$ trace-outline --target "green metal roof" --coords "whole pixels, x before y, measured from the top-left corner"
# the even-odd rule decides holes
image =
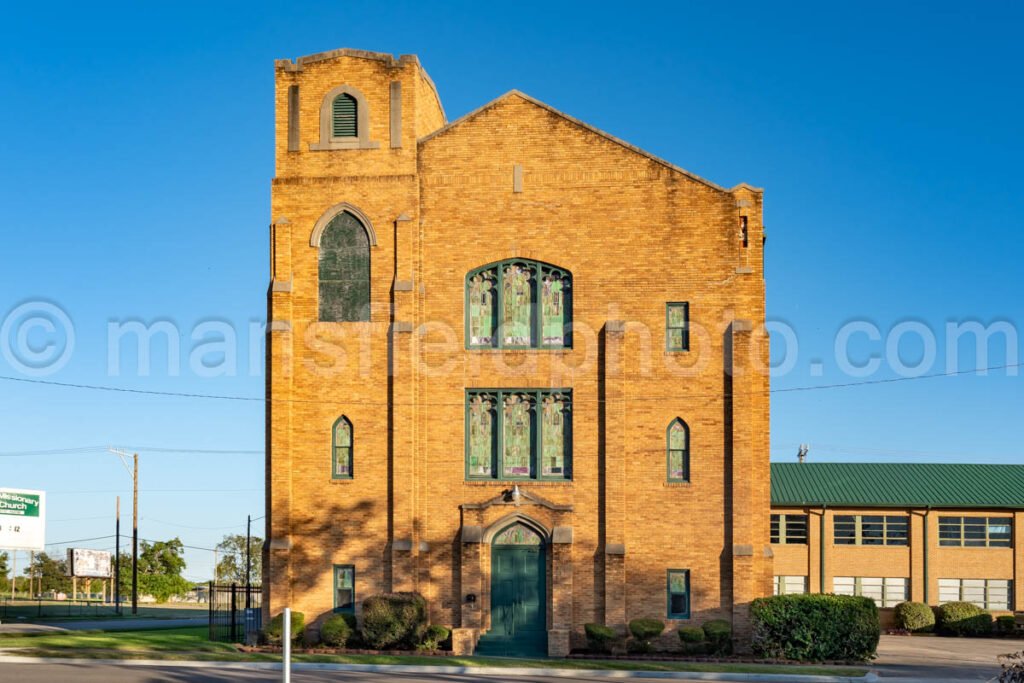
[[[773,506],[822,506],[978,508],[1024,508],[1024,465],[891,463],[771,463],[771,501]]]

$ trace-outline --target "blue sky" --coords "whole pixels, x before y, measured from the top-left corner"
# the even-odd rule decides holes
[[[768,316],[792,327],[800,346],[792,369],[772,381],[777,389],[897,377],[884,352],[894,325],[913,320],[936,334],[936,359],[927,374],[975,368],[974,348],[968,344],[949,367],[944,339],[947,322],[1009,323],[1015,330],[1023,320],[1018,219],[1024,145],[1018,40],[1024,15],[1014,3],[874,3],[831,7],[818,3],[642,3],[628,7],[590,3],[417,3],[399,2],[18,4],[7,7],[0,31],[0,204],[5,224],[0,261],[0,317],[28,302],[57,304],[74,323],[75,343],[68,364],[45,380],[259,398],[264,378],[250,371],[245,331],[264,317],[272,146],[273,60],[343,47],[418,55],[435,81],[451,120],[514,87],[724,186],[744,181],[766,188]],[[1021,462],[1021,377],[1004,371],[810,392],[777,393],[772,396],[772,457],[791,460],[799,442],[809,442],[812,459]],[[126,395],[0,381],[0,453],[118,444],[187,449],[262,451],[262,403]],[[211,547],[225,533],[244,530],[245,514],[263,515],[263,458],[257,454],[165,453],[142,450],[141,536],[162,539],[177,535],[195,547]],[[0,484],[49,491],[48,542],[112,534],[114,495],[130,500],[129,478],[113,455],[95,452],[0,459]],[[200,378],[188,368],[188,336],[179,376],[155,360],[150,376],[108,373],[107,326],[110,320],[171,321],[187,333],[203,322],[226,321],[241,331],[237,375]],[[849,321],[871,321],[883,334],[879,342],[858,335],[849,348],[856,364],[880,352],[883,364],[868,377],[851,378],[838,367],[833,348],[836,332]],[[913,332],[893,348],[906,364],[916,365],[926,347]],[[188,576],[208,578],[213,554],[190,549]],[[1017,362],[996,336],[987,365]],[[1,357],[0,375],[27,377]],[[113,540],[82,544],[112,548]],[[776,361],[785,346],[776,334]]]

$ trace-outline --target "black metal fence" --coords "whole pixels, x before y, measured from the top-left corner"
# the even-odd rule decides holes
[[[96,600],[61,600],[42,598],[13,598],[5,597],[0,599],[0,621],[23,619],[62,618],[95,618],[113,616],[116,610],[114,604]]]
[[[216,585],[212,581],[209,585],[209,637],[210,641],[229,642],[245,642],[262,629],[262,596],[261,587],[234,584],[226,585]]]

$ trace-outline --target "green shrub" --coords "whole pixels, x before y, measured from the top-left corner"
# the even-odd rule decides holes
[[[607,653],[611,651],[612,645],[617,638],[616,632],[612,628],[599,624],[593,623],[589,623],[584,626],[588,647],[592,652],[599,653]]]
[[[450,635],[450,631],[447,627],[440,625],[430,625],[427,629],[421,643],[417,646],[417,650],[430,652],[438,650],[448,639]]]
[[[427,604],[425,599],[417,593],[392,593],[373,596],[366,599],[363,604],[363,624],[362,635],[366,644],[372,649],[412,649],[422,643],[427,630]]]
[[[681,645],[681,650],[682,654],[690,656],[698,656],[711,654],[709,644],[704,642],[683,642]]]
[[[937,630],[941,635],[954,636],[988,636],[992,633],[993,618],[989,613],[972,603],[964,602],[951,602],[940,606],[936,609]]]
[[[702,628],[694,626],[683,626],[678,629],[678,636],[683,643],[702,643],[705,638],[705,633]]]
[[[702,630],[708,643],[710,651],[714,654],[730,654],[732,650],[732,631],[730,622],[723,619],[709,620],[703,625]]]
[[[932,632],[935,625],[935,614],[931,607],[922,602],[900,602],[894,609],[895,624],[897,628],[916,633]]]
[[[866,661],[875,655],[880,636],[878,609],[871,599],[863,597],[809,594],[805,595],[784,595],[756,599],[751,603],[752,646],[755,653],[762,657],[779,658],[803,661],[847,660]]]
[[[1004,615],[995,618],[995,627],[997,632],[1004,635],[1011,634],[1016,631],[1016,618],[1012,615]]]
[[[642,618],[631,620],[628,625],[629,630],[635,639],[631,647],[636,651],[644,653],[651,652],[653,648],[650,641],[655,638],[661,635],[665,628],[664,622],[659,619]]]
[[[268,641],[273,644],[281,644],[283,633],[283,611],[272,618],[265,632]],[[303,638],[303,634],[305,627],[304,613],[300,612],[292,611],[290,622],[291,638],[293,642],[298,642]]]
[[[324,644],[334,647],[345,647],[351,638],[356,628],[356,620],[353,614],[331,614],[324,622],[320,630],[320,637]]]

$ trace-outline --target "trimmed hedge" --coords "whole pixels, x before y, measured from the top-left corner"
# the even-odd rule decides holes
[[[803,595],[784,595],[755,599],[751,605],[751,617],[753,630],[752,645],[754,652],[762,657],[790,659],[800,661],[867,661],[875,655],[880,636],[878,609],[872,600],[866,597],[807,594]]]
[[[617,637],[614,629],[600,624],[593,623],[589,623],[584,626],[588,647],[592,652],[599,653],[607,653],[611,651],[611,647]]]
[[[995,628],[998,633],[1005,635],[1014,633],[1016,630],[1016,618],[1012,615],[1004,615],[995,618]]]
[[[900,603],[894,608],[895,627],[916,633],[922,633],[931,632],[934,628],[936,620],[934,610],[924,603],[907,601]]]
[[[373,649],[412,649],[422,643],[428,629],[426,600],[417,593],[391,593],[372,596],[363,601],[363,624],[362,635],[366,645]]]
[[[976,605],[968,602],[950,602],[939,606],[936,610],[937,629],[941,635],[954,636],[987,636],[992,634],[993,620],[992,615]]]
[[[729,621],[723,619],[709,620],[703,625],[702,630],[709,645],[709,650],[714,654],[730,654],[732,650],[732,629]]]
[[[705,639],[705,633],[702,628],[694,626],[683,626],[678,629],[678,636],[683,643],[702,643]]]
[[[345,647],[353,635],[356,630],[357,625],[355,616],[350,614],[331,614],[323,623],[320,630],[320,638],[324,644],[334,647]]]
[[[273,644],[280,644],[283,636],[283,611],[272,618],[265,632],[268,641]],[[303,612],[292,611],[290,621],[291,639],[293,643],[299,641],[303,638],[305,627],[305,618]]]
[[[427,629],[422,642],[417,646],[417,650],[426,651],[437,651],[447,641],[451,633],[449,629],[442,625],[430,625]]]
[[[655,638],[661,635],[665,628],[665,623],[659,619],[642,618],[631,620],[628,625],[629,630],[635,640],[632,645],[635,650],[644,653],[651,652],[653,648],[650,641]]]

